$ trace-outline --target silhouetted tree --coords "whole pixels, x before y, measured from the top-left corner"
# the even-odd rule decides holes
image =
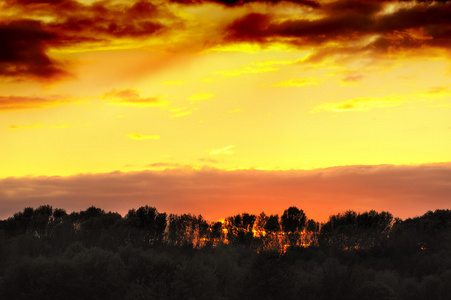
[[[148,246],[162,241],[164,237],[165,232],[167,225],[167,217],[166,213],[159,213],[155,207],[151,207],[146,205],[146,206],[138,208],[137,210],[131,209],[125,217],[125,221],[127,225],[131,228],[128,235],[132,242],[142,246]]]
[[[268,218],[266,223],[264,227],[265,231],[272,234],[277,234],[280,230],[279,217],[276,213],[276,215],[270,215]]]
[[[12,218],[8,218],[4,224],[4,229],[7,236],[12,236],[25,233],[30,231],[30,227],[29,225],[31,224],[34,210],[30,207],[26,207],[22,212],[15,213]]]
[[[268,219],[268,216],[263,212],[261,212],[259,216],[256,217],[256,220],[254,224],[255,231],[262,232],[266,230],[264,228]]]
[[[435,212],[429,211],[422,216],[408,219],[404,221],[397,219],[393,225],[393,228],[390,235],[390,242],[393,248],[400,250],[403,253],[411,253],[426,250],[436,252],[446,251],[451,252],[451,210],[436,210]]]
[[[43,236],[47,235],[49,228],[49,223],[51,222],[51,218],[53,214],[53,209],[51,206],[47,205],[43,205],[34,210],[33,213],[30,224],[29,224],[31,232],[32,231],[39,236]]]
[[[319,223],[312,219],[309,219],[306,224],[306,233],[303,237],[303,244],[306,246],[317,246],[318,244],[318,236],[320,227]]]
[[[307,218],[303,211],[298,209],[298,208],[293,206],[285,210],[281,218],[281,225],[282,229],[288,237],[289,243],[292,246],[296,245],[300,237],[300,233],[304,228],[306,226],[306,222]]]
[[[209,233],[209,226],[206,220],[205,221],[201,215],[197,216],[189,214],[185,214],[179,215],[171,214],[169,217],[168,236],[170,243],[174,245],[181,245],[193,247],[198,246],[203,243]]]
[[[307,220],[306,229],[307,232],[311,232],[315,233],[319,232],[319,223],[312,219]]]
[[[211,227],[210,239],[217,240],[218,242],[222,235],[222,223],[220,222],[216,222],[212,224]]]
[[[253,238],[253,231],[252,231],[254,223],[257,218],[256,216],[248,213],[239,214],[231,217],[226,218],[225,223],[225,227],[227,230],[227,239],[232,243],[237,243],[249,246],[252,244]]]
[[[110,212],[106,213],[102,209],[91,206],[87,210],[76,213],[71,213],[68,218],[72,223],[75,233],[80,239],[81,242],[88,247],[103,246],[110,248],[119,246],[125,243],[125,240],[122,236],[122,226],[121,228],[122,218],[120,214]]]
[[[384,212],[379,213],[373,210],[359,214],[353,211],[348,211],[344,213],[331,216],[328,222],[322,226],[320,236],[320,243],[323,245],[328,245],[338,250],[349,249],[368,249],[380,245],[382,241],[387,240],[391,227],[393,217],[390,213]]]

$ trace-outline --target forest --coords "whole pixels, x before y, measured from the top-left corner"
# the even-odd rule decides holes
[[[288,208],[280,215],[262,213],[258,215],[243,213],[228,217],[220,222],[209,222],[200,215],[184,214],[167,214],[149,206],[129,210],[125,216],[93,207],[77,212],[68,213],[64,210],[44,205],[37,208],[28,207],[5,220],[0,221],[0,299],[253,299],[451,299],[451,210],[439,210],[403,220],[396,218],[389,212],[368,211],[359,213],[351,210],[332,215],[327,222],[321,224],[307,217],[302,209],[293,206]]]

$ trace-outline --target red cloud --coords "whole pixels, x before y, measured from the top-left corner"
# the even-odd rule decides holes
[[[213,169],[197,171],[175,170],[79,175],[67,177],[38,177],[8,178],[0,180],[0,204],[2,208],[0,218],[6,218],[28,206],[36,207],[42,204],[48,204],[71,211],[85,209],[92,205],[124,214],[131,208],[148,204],[168,213],[191,213],[200,214],[212,221],[245,211],[253,213],[280,213],[288,207],[294,205],[303,209],[309,217],[321,221],[326,221],[329,215],[349,209],[363,211],[372,209],[389,211],[398,217],[405,218],[423,214],[427,211],[443,208],[449,209],[451,205],[451,164],[435,164],[434,165],[404,166],[383,165],[379,166],[356,166],[340,167],[307,171],[222,171]]]

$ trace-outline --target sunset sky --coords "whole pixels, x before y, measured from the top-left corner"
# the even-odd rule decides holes
[[[346,210],[387,210],[402,218],[415,216],[430,210],[451,207],[451,3],[444,1],[310,1],[245,0],[237,1],[177,0],[168,1],[22,0],[0,0],[0,220],[28,206],[51,205],[73,211],[93,205],[125,214],[128,209],[147,204],[165,212],[201,214],[211,221],[242,212],[281,213],[292,204],[304,209],[308,217],[323,221],[331,214]]]

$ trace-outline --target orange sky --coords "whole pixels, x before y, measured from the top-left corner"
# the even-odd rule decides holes
[[[423,213],[428,209],[451,208],[451,179],[441,177],[451,161],[451,4],[446,1],[365,1],[349,0],[327,1],[216,1],[194,0],[150,1],[0,0],[0,206],[5,208],[1,219],[25,207],[51,203],[56,207],[80,210],[90,205],[89,194],[79,194],[66,188],[58,194],[50,182],[55,178],[76,185],[80,177],[94,186],[89,191],[98,206],[123,211],[139,204],[154,204],[160,210],[201,213],[208,218],[218,218],[219,207],[227,207],[229,214],[256,210],[280,213],[291,204],[305,209],[312,216],[326,221],[328,215],[347,209],[385,209],[404,217]],[[327,181],[327,194],[317,173],[337,166],[357,176],[333,175],[353,191],[337,189]],[[390,175],[376,187],[372,181],[357,181],[360,165],[380,171],[378,164]],[[113,173],[126,183],[128,178],[139,177],[140,186],[117,191],[105,181]],[[181,174],[191,181],[196,200],[190,193],[175,193],[154,183],[159,178],[176,190],[186,190],[186,181],[179,181]],[[234,185],[225,190],[221,182],[227,178],[252,181],[252,189]],[[406,184],[401,188],[392,183],[398,179],[416,186],[430,186],[411,196]],[[286,182],[296,182],[309,191],[298,200],[299,190]],[[221,174],[211,187],[199,177]],[[39,190],[39,197],[30,196],[27,191]],[[135,199],[131,202],[118,202],[118,197]],[[96,191],[94,183],[99,181],[104,185]],[[402,168],[403,173],[392,172],[396,167]],[[310,177],[308,185],[299,178]]]

